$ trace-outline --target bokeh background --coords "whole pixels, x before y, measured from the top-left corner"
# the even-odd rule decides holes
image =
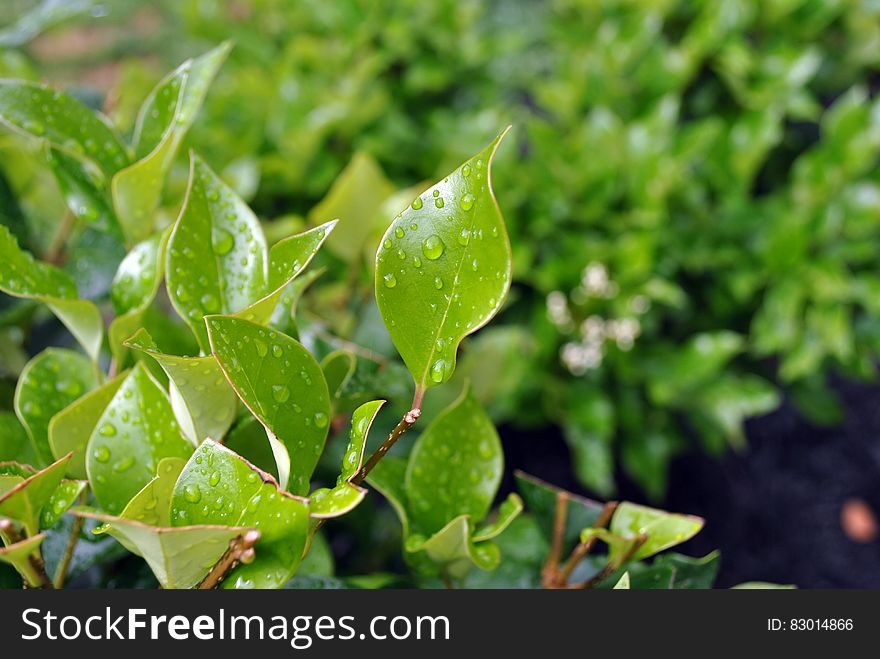
[[[597,499],[623,497],[705,516],[708,526],[685,550],[723,552],[719,586],[754,580],[816,586],[880,587],[880,547],[875,513],[880,509],[880,389],[876,384],[880,349],[880,118],[880,4],[873,0],[333,0],[153,0],[0,2],[0,76],[42,80],[68,90],[131,134],[140,103],[167,70],[227,39],[236,43],[187,139],[264,218],[271,238],[339,214],[347,225],[372,228],[361,246],[341,235],[329,244],[334,257],[356,275],[325,283],[306,301],[304,314],[313,327],[380,353],[392,353],[370,300],[352,301],[352,286],[369,286],[371,250],[388,220],[424,183],[443,176],[509,124],[514,126],[495,163],[494,184],[513,241],[515,284],[500,318],[467,343],[456,380],[428,398],[439,409],[469,377],[500,427],[508,464]],[[56,231],[65,203],[34,150],[6,130],[0,134],[0,217],[35,254],[57,256]],[[23,322],[20,307],[4,299],[0,308],[0,405],[8,410],[17,373],[28,357],[60,337],[57,326]],[[72,236],[63,259],[85,296],[102,299],[124,250],[87,229]],[[163,211],[172,219],[186,182],[185,149],[167,187]],[[340,536],[333,549],[344,558],[351,549]]]

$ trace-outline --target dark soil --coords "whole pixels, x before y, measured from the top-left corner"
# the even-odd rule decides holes
[[[747,423],[749,450],[716,458],[695,451],[679,457],[672,463],[668,496],[661,505],[667,509],[701,515],[708,521],[703,531],[681,549],[691,555],[703,555],[718,547],[723,555],[717,586],[726,587],[749,580],[793,584],[805,588],[827,588],[880,587],[880,539],[859,543],[846,536],[841,525],[841,509],[848,500],[861,499],[876,515],[880,513],[880,386],[842,382],[835,387],[845,407],[843,424],[826,429],[809,424],[788,402],[771,415]],[[572,478],[566,445],[557,432],[527,433],[504,427],[503,434],[508,470],[519,468],[574,491],[587,494]],[[620,498],[644,502],[644,495],[633,485],[620,478]]]

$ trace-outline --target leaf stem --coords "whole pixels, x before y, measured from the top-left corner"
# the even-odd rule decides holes
[[[59,265],[62,260],[64,247],[69,237],[74,225],[75,218],[72,212],[68,209],[66,209],[46,251],[44,259],[54,265]]]
[[[249,530],[242,536],[237,536],[231,540],[227,549],[198,586],[198,589],[213,589],[217,587],[235,566],[240,563],[250,563],[254,557],[254,546],[260,537],[259,531]]]
[[[566,584],[574,570],[584,557],[588,555],[596,541],[596,537],[594,536],[589,538],[586,542],[582,542],[577,545],[572,552],[565,566],[560,574],[562,584]],[[617,502],[607,502],[594,524],[594,528],[603,528],[607,526],[618,504]]]
[[[84,524],[84,518],[77,516],[74,520],[69,540],[65,552],[61,561],[56,569],[53,582],[55,589],[61,589],[64,585],[69,567]],[[86,495],[85,491],[79,496],[79,505],[85,504]]]
[[[643,544],[647,541],[648,537],[644,534],[640,534],[633,542],[631,546],[620,562],[616,562],[608,561],[602,569],[589,579],[581,583],[568,586],[573,589],[589,589],[600,583],[610,576],[615,570],[624,565],[629,561]]]
[[[542,571],[542,584],[546,589],[558,586],[558,568],[563,548],[564,534],[567,518],[569,493],[561,490],[557,494],[551,547]]]
[[[410,409],[378,448],[350,481],[354,485],[360,485],[372,470],[388,452],[405,432],[413,426],[421,415],[421,406],[425,393],[425,389],[417,388]]]

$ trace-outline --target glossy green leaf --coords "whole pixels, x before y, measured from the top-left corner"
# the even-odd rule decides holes
[[[237,318],[218,316],[208,318],[207,324],[212,351],[228,380],[239,397],[266,429],[275,456],[282,487],[296,494],[306,495],[309,481],[324,446],[329,427],[330,413],[329,395],[322,371],[313,356],[297,341],[274,330]]]
[[[495,543],[488,541],[477,543],[473,541],[473,526],[469,515],[462,515],[455,518],[429,538],[416,534],[408,537],[405,546],[406,550],[413,553],[424,551],[429,559],[449,576],[455,579],[462,579],[474,565],[484,570],[494,570],[501,561],[500,551]]]
[[[126,371],[96,389],[77,399],[52,417],[48,426],[48,441],[52,455],[56,460],[72,452],[72,456],[67,467],[67,475],[72,478],[81,479],[87,478],[86,467],[86,451],[89,440],[102,414],[126,377]]]
[[[169,296],[178,313],[193,329],[203,348],[207,349],[207,338],[203,320],[205,315],[236,313],[248,307],[263,296],[267,287],[267,248],[264,234],[257,218],[242,200],[195,154],[191,154],[189,186],[183,208],[173,230],[168,247],[167,283]]]
[[[46,147],[47,160],[70,212],[79,220],[98,229],[109,233],[121,239],[123,234],[105,192],[102,188],[104,182],[96,179],[81,160],[51,146]]]
[[[114,514],[121,512],[128,501],[154,477],[159,461],[167,457],[187,458],[192,452],[192,447],[182,435],[167,396],[160,386],[142,364],[138,363],[127,376],[102,414],[88,442],[86,460],[86,470],[95,496],[103,509]]]
[[[142,240],[152,233],[155,211],[159,203],[165,178],[185,135],[189,129],[213,79],[231,48],[228,42],[197,58],[186,61],[157,85],[143,104],[136,125],[134,139],[136,162],[113,176],[112,185],[114,206],[121,225],[132,243]]]
[[[570,548],[579,538],[582,529],[594,526],[604,507],[597,502],[566,491],[521,471],[515,471],[515,476],[518,489],[524,500],[527,509],[531,512],[542,529],[544,536],[548,539],[552,537],[556,509],[560,494],[564,495],[566,503],[566,523],[564,535],[564,549]]]
[[[325,217],[339,217],[341,223],[338,229],[328,241],[328,246],[331,251],[349,263],[360,257],[362,247],[376,222],[386,198],[394,192],[394,187],[385,176],[378,164],[369,154],[358,152],[337,178],[323,200],[313,208],[309,215],[310,223],[315,224]]]
[[[447,381],[453,374],[458,346],[462,339],[487,323],[499,310],[511,283],[511,253],[505,225],[491,187],[491,162],[505,131],[485,149],[420,196],[392,222],[385,234],[377,256],[376,295],[382,317],[396,347],[412,374],[418,388],[423,389]]]
[[[454,404],[429,424],[413,446],[406,473],[405,487],[410,515],[415,527],[424,534],[431,534],[440,530],[451,520],[461,515],[469,515],[474,521],[482,520],[488,512],[499,486],[503,470],[503,455],[499,437],[491,421],[475,398],[469,385]]]
[[[228,449],[211,440],[206,440],[187,463],[176,483],[172,497],[171,518],[173,525],[194,524],[211,524],[247,526],[260,530],[261,536],[255,547],[257,557],[252,564],[238,566],[224,582],[224,586],[236,588],[257,587],[280,587],[292,576],[302,557],[308,531],[308,501],[282,491],[274,479]]]
[[[269,252],[269,293],[246,308],[234,314],[237,317],[263,325],[272,321],[273,325],[286,326],[283,316],[292,314],[291,306],[298,297],[301,289],[293,282],[312,260],[323,243],[336,226],[338,221],[334,220],[302,233],[284,239],[273,245]],[[307,285],[312,280],[307,280],[303,285]]]
[[[475,530],[473,537],[473,542],[479,542],[492,539],[496,537],[506,530],[509,525],[519,516],[523,509],[523,503],[521,498],[516,494],[512,492],[500,505],[496,518],[493,522],[479,526]]]
[[[57,523],[65,512],[76,502],[78,498],[88,485],[87,481],[81,480],[64,480],[56,487],[48,501],[44,505],[41,511],[39,525],[40,529],[50,529]]]
[[[95,375],[91,364],[88,359],[79,353],[59,348],[48,348],[31,360],[24,369],[17,383],[14,402],[16,413],[28,432],[38,457],[45,464],[52,460],[49,438],[49,426],[54,415],[69,406],[81,396],[95,387]]]
[[[111,350],[118,365],[126,362],[127,350],[123,343],[143,326],[146,313],[157,294],[164,275],[166,251],[171,228],[165,230],[134,246],[118,266],[111,287],[111,298],[117,315],[109,327],[108,336]]]
[[[79,516],[100,521],[105,524],[95,531],[108,533],[130,551],[144,558],[156,577],[163,589],[184,589],[194,587],[206,577],[211,568],[225,553],[231,540],[245,533],[248,529],[231,526],[202,525],[174,527],[157,527],[138,521],[78,508],[72,512]]]
[[[18,80],[0,80],[0,122],[19,132],[48,142],[55,148],[92,162],[108,180],[118,170],[128,164],[128,156],[121,142],[106,120],[69,95],[40,84]]]
[[[328,385],[328,389],[330,393],[331,399],[335,400],[339,397],[343,389],[353,375],[356,369],[357,363],[356,357],[352,353],[342,350],[337,350],[326,355],[321,361],[321,367]]]
[[[625,538],[632,538],[642,534],[647,535],[647,540],[632,557],[632,561],[649,557],[665,549],[687,541],[702,529],[705,521],[699,517],[671,513],[623,501],[616,509],[609,526],[611,532]]]
[[[31,254],[21,249],[7,227],[0,225],[0,291],[16,297],[35,300],[46,304],[50,309],[72,333],[92,359],[96,362],[103,336],[103,322],[97,307],[90,301],[78,299],[76,286],[68,274],[52,265],[35,260]]]
[[[35,586],[39,585],[40,580],[31,562],[31,556],[37,552],[45,538],[45,534],[41,533],[27,538],[16,543],[5,547],[0,548],[0,562],[10,565],[16,569],[28,585]]]
[[[140,522],[148,525],[160,527],[171,527],[171,501],[175,485],[186,463],[184,459],[171,457],[160,460],[155,477],[139,492],[130,500],[120,515],[123,518]]]
[[[182,357],[161,353],[146,330],[141,330],[126,342],[126,346],[150,355],[162,368],[169,377],[171,403],[183,433],[196,445],[206,438],[220,439],[225,435],[235,418],[238,399],[226,380],[216,360],[210,355],[203,357]]]
[[[40,529],[40,518],[43,507],[49,502],[61,482],[64,475],[69,456],[65,456],[44,469],[36,472],[20,481],[0,495],[0,517],[6,517],[14,520],[23,525],[28,535],[35,535]]]
[[[366,496],[366,490],[350,482],[362,467],[364,452],[369,431],[384,401],[379,400],[366,403],[357,408],[353,414],[348,444],[343,455],[340,473],[334,488],[323,488],[310,493],[310,513],[312,517],[321,518],[335,517],[346,513],[353,509]]]
[[[26,464],[34,463],[36,455],[28,434],[25,428],[14,413],[10,411],[0,411],[0,454],[4,459]]]

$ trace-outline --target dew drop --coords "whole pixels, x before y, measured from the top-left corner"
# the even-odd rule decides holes
[[[101,463],[106,463],[110,458],[110,451],[108,447],[104,446],[100,446],[92,453],[95,460]]]
[[[436,278],[435,276],[434,282],[435,288],[439,290],[443,288],[443,282],[441,278],[442,277],[437,276]]]
[[[431,379],[436,383],[442,383],[446,373],[446,362],[442,359],[438,359],[433,362],[430,373]]]
[[[290,392],[287,386],[283,385],[273,385],[272,390],[272,395],[274,400],[279,403],[283,403],[289,399]]]
[[[458,237],[458,241],[460,245],[465,246],[469,244],[471,233],[470,229],[462,229]]]
[[[440,237],[437,234],[433,234],[425,239],[422,244],[422,250],[424,255],[430,260],[436,260],[442,255],[445,247]]]
[[[317,412],[314,416],[314,422],[317,428],[323,428],[327,426],[328,422],[328,415],[322,412]]]
[[[434,203],[437,208],[443,208],[444,206],[444,199],[441,197],[437,197],[439,198],[436,198]]]
[[[282,348],[278,345],[273,345],[272,347],[272,351],[273,355],[275,358],[279,358],[283,356],[283,352]]]
[[[103,436],[107,436],[107,437],[116,435],[117,431],[116,427],[110,423],[104,423],[99,430],[99,434]]]
[[[471,173],[471,169],[470,165],[466,164],[462,167],[462,175],[465,177],[469,177]]]
[[[258,339],[254,339],[254,345],[259,356],[260,357],[265,357],[268,351],[266,346],[264,342]]]
[[[183,492],[184,499],[189,502],[194,504],[198,503],[201,499],[202,495],[200,489],[197,484],[189,484],[184,487]]]
[[[461,200],[461,206],[464,211],[468,211],[472,209],[474,205],[475,201],[475,196],[470,193],[466,193]]]
[[[422,208],[423,203],[420,197],[418,197],[412,202],[411,206],[413,210],[418,210]]]
[[[395,230],[395,236],[398,238],[403,238],[404,236],[404,230],[403,228],[398,226]]]
[[[219,471],[215,471],[211,473],[209,478],[209,482],[212,487],[217,486],[220,481],[221,476]]]
[[[390,289],[395,287],[397,284],[396,276],[392,273],[387,273],[383,278],[385,287]]]
[[[222,228],[215,231],[212,237],[212,246],[215,253],[221,256],[227,254],[232,250],[235,241],[233,235],[228,231]]]

